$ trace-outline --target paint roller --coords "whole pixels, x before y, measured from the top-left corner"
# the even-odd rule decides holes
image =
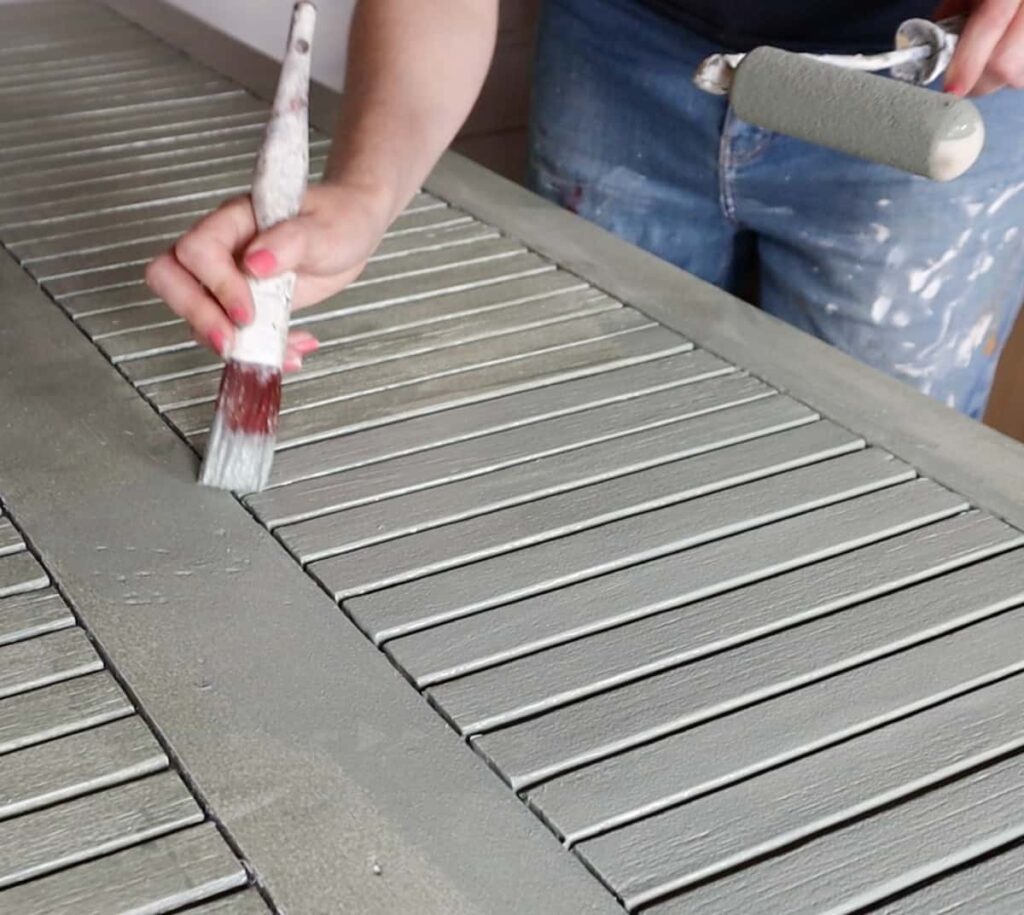
[[[807,55],[762,46],[747,54],[718,54],[703,61],[693,81],[703,90],[717,94],[728,94],[735,115],[756,126],[939,181],[950,181],[967,171],[979,156],[984,144],[984,124],[976,107],[970,101],[923,88],[945,70],[955,48],[962,17],[937,23],[919,19],[904,22],[897,33],[896,50],[878,55]],[[890,70],[895,80],[876,75],[878,70]]]

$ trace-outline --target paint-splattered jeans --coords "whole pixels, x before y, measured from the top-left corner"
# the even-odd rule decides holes
[[[738,293],[758,269],[762,308],[976,418],[983,412],[1000,351],[1024,297],[1024,92],[1005,91],[978,101],[989,132],[985,152],[972,170],[951,184],[933,183],[755,128],[731,115],[726,100],[699,92],[690,81],[698,61],[720,48],[648,11],[634,0],[547,0],[540,32],[532,129],[531,178],[536,190],[642,247],[715,284]]]

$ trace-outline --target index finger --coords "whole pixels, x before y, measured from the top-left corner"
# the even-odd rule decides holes
[[[179,263],[205,287],[237,324],[246,324],[251,318],[253,309],[249,284],[237,263],[237,254],[250,240],[255,230],[255,220],[248,198],[235,198],[202,219],[178,240],[174,247],[174,254]]]
[[[968,17],[946,76],[946,90],[959,95],[967,95],[975,88],[1000,40],[1013,20],[1019,8],[1019,0],[986,0]]]

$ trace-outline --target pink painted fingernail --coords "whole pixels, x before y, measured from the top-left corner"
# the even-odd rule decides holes
[[[250,321],[248,311],[245,306],[239,305],[234,305],[229,307],[228,311],[229,315],[234,323],[239,326],[246,326]]]
[[[227,337],[224,331],[218,329],[213,331],[209,335],[210,344],[217,354],[224,356],[226,349]]]
[[[245,258],[245,265],[254,276],[263,277],[271,274],[277,270],[277,260],[275,256],[271,251],[264,249],[258,249],[247,254]]]
[[[302,365],[302,358],[299,356],[288,356],[284,361],[283,367],[285,372],[295,372],[301,369]]]
[[[315,351],[319,348],[320,344],[318,340],[314,338],[302,338],[294,343],[295,348],[299,350],[304,355]]]
[[[957,83],[946,84],[944,88],[945,93],[961,97],[965,94],[961,85]]]

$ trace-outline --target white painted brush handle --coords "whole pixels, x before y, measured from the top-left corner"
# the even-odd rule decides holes
[[[308,98],[312,44],[316,17],[316,6],[308,0],[300,0],[294,6],[287,48],[283,60],[271,116],[256,166],[251,195],[257,226],[262,231],[297,215],[304,196],[308,177]],[[252,323],[237,332],[231,356],[234,360],[260,364],[279,369],[283,362],[295,276],[289,273],[266,280],[249,279],[256,312]]]

